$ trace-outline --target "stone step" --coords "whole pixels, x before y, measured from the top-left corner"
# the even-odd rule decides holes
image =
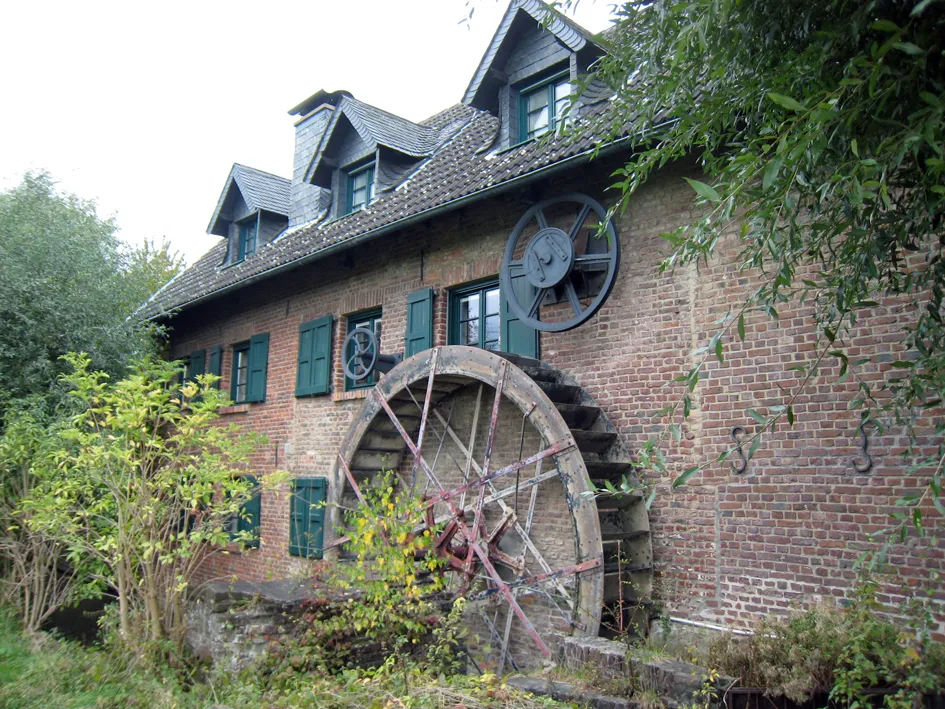
[[[598,510],[602,512],[608,511],[625,509],[636,504],[642,503],[643,499],[642,493],[632,492],[634,493],[624,493],[616,495],[607,494],[599,495],[596,499]]]
[[[617,434],[613,432],[572,430],[572,434],[577,444],[578,448],[581,452],[601,453],[609,448],[617,438]]]
[[[552,402],[556,403],[573,404],[577,404],[581,391],[580,387],[544,381],[536,381],[536,383],[544,392]]]
[[[587,430],[595,423],[600,414],[600,408],[593,406],[587,406],[572,404],[557,403],[555,406],[570,429],[575,430]]]
[[[589,477],[596,482],[598,480],[607,480],[617,485],[624,476],[630,476],[633,471],[633,464],[625,462],[611,462],[591,461],[585,460],[585,462]]]

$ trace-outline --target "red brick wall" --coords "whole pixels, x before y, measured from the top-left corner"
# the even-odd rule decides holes
[[[672,492],[668,479],[651,481],[660,489],[650,516],[661,590],[672,614],[742,624],[794,602],[847,594],[854,581],[853,562],[870,544],[867,536],[885,527],[896,498],[922,487],[926,478],[906,472],[901,429],[870,436],[874,467],[867,475],[854,474],[851,461],[856,452],[858,413],[847,408],[858,386],[857,377],[837,386],[834,362],[826,362],[821,377],[795,399],[796,424],[765,435],[761,449],[743,474],[735,474],[728,463],[716,464],[685,487]],[[489,201],[282,276],[182,314],[173,323],[173,356],[201,347],[231,345],[263,331],[271,333],[267,400],[225,417],[268,436],[269,442],[252,461],[257,470],[286,469],[299,476],[327,476],[340,442],[360,404],[361,393],[344,393],[338,352],[348,313],[383,305],[382,352],[403,351],[407,293],[426,285],[435,288],[435,343],[447,343],[447,288],[497,274],[506,238],[526,206],[538,199],[576,189],[603,200],[612,164],[579,170],[570,180],[554,179],[531,191]],[[655,412],[677,401],[683,390],[671,381],[701,359],[697,351],[716,330],[718,321],[741,303],[752,284],[728,264],[734,244],[724,242],[721,255],[707,266],[660,274],[657,267],[666,242],[659,235],[693,218],[692,194],[678,166],[655,176],[634,198],[617,223],[623,250],[621,271],[611,297],[595,318],[571,333],[541,336],[542,358],[577,379],[603,408],[632,452],[659,430]],[[755,314],[748,319],[745,344],[732,337],[723,364],[711,357],[694,396],[695,407],[681,443],[669,448],[673,473],[714,457],[731,445],[730,428],[738,423],[753,431],[746,409],[761,410],[784,401],[782,390],[797,386],[800,375],[788,368],[808,360],[818,348],[810,308],[784,307],[777,322]],[[276,578],[303,571],[307,564],[288,556],[288,497],[268,493],[263,497],[261,549],[214,558],[206,567],[206,577]],[[888,300],[862,318],[845,344],[851,360],[871,357],[859,376],[875,385],[888,375],[903,325],[911,319],[911,304]],[[330,313],[336,318],[334,395],[296,399],[294,393],[299,323]],[[906,585],[920,584],[945,566],[945,545],[912,539],[892,551]],[[229,386],[230,349],[224,356],[224,386]],[[896,602],[895,587],[886,588],[888,601]]]

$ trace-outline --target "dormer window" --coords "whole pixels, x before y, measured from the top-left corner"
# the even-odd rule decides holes
[[[519,138],[521,142],[533,139],[556,129],[564,119],[564,112],[570,102],[571,87],[568,74],[563,73],[539,83],[521,90],[519,114],[520,122]]]
[[[247,257],[255,253],[257,244],[257,222],[255,217],[239,224],[239,230],[238,259],[241,261]]]
[[[348,172],[347,187],[347,194],[345,214],[348,214],[368,206],[373,199],[375,170],[373,162],[354,169]]]

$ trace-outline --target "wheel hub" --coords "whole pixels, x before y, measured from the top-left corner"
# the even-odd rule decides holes
[[[563,230],[553,227],[548,227],[539,232],[528,244],[524,257],[526,278],[535,288],[547,288],[559,285],[569,274],[573,265],[575,252],[573,242]]]

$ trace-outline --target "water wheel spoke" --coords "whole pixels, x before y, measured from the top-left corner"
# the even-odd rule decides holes
[[[548,228],[548,223],[545,215],[542,209],[538,209],[535,213],[535,217],[538,223],[539,229],[543,230]]]
[[[489,474],[489,469],[494,448],[504,385],[508,369],[508,362],[503,359],[495,389],[495,394],[483,462],[480,474],[480,484],[473,525],[471,542],[474,542],[481,538],[481,533],[483,521],[483,510],[486,488],[484,483]]]
[[[459,444],[462,452],[466,457],[466,462],[463,472],[463,484],[468,482],[472,467],[475,465],[477,469],[477,474],[481,474],[481,470],[474,459],[473,455],[478,427],[478,423],[481,407],[483,388],[483,384],[479,384],[468,446],[464,451],[461,444]],[[437,417],[444,427],[447,432],[453,433],[448,421],[444,421],[442,416],[438,411],[434,411]],[[463,493],[460,503],[461,509],[465,509],[465,493]],[[445,440],[445,435],[441,440]]]
[[[377,393],[377,389],[373,389],[372,394],[376,397],[405,442],[419,465],[440,493],[435,499],[446,502],[454,516],[460,516],[460,510],[451,502],[453,495],[449,495],[433,471],[420,454],[416,445],[408,434],[385,398]]]
[[[535,504],[537,499],[538,485],[544,480],[558,477],[557,469],[544,475],[540,472],[545,456],[537,460],[537,468],[535,477],[518,486],[512,486],[498,493],[491,481],[486,481],[492,494],[489,502],[496,501],[504,513],[509,509],[503,498],[514,493],[517,487],[519,490],[531,487],[532,491],[526,528],[522,528],[517,522],[515,528],[520,535],[524,543],[544,572],[552,572],[551,568],[530,538],[531,523],[534,517]],[[450,427],[438,411],[433,412],[443,426],[451,439],[463,454],[469,455],[455,431]],[[559,591],[563,594],[568,595],[564,587],[558,584]],[[474,467],[481,476],[481,468],[473,461]]]
[[[473,545],[473,550],[479,558],[481,564],[490,576],[496,591],[504,596],[511,610],[520,620],[526,631],[533,640],[545,658],[550,658],[551,652],[547,645],[542,639],[518,603],[509,586],[501,577],[490,560],[488,552],[482,549],[480,544]]]
[[[411,469],[410,481],[412,490],[416,480],[417,474],[418,463],[421,459],[425,434],[435,378],[437,361],[439,350],[434,347],[431,357],[431,362],[424,402],[422,410],[417,440],[415,459]]]
[[[569,232],[568,236],[571,241],[575,241],[588,216],[591,211],[590,205],[584,204],[581,208],[576,219]]]
[[[513,269],[523,271],[525,270],[525,266],[524,259],[517,259],[509,262],[508,268],[511,270]]]

